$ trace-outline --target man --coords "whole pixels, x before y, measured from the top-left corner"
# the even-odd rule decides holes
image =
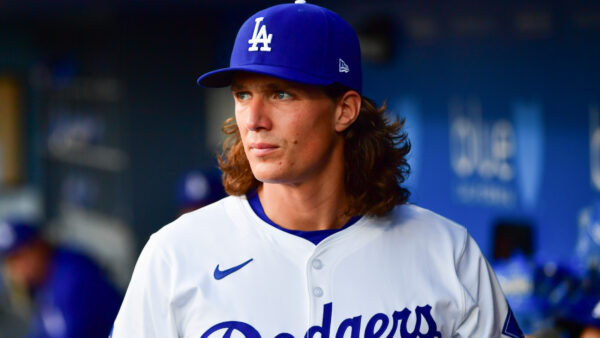
[[[361,95],[362,87],[359,41],[353,29],[335,13],[317,6],[300,2],[275,6],[256,13],[242,25],[235,42],[229,68],[207,73],[198,79],[199,84],[209,87],[231,86],[235,105],[235,119],[228,120],[223,128],[228,136],[220,162],[225,190],[232,196],[181,217],[152,236],[141,254],[114,328],[113,337],[307,337],[482,337],[522,337],[490,266],[464,228],[426,210],[407,204],[408,191],[400,186],[409,171],[405,157],[410,147],[399,122],[387,123],[380,108]]]
[[[87,257],[72,251],[52,246],[40,233],[39,228],[28,222],[12,220],[0,222],[0,255],[3,259],[8,278],[17,286],[26,290],[30,293],[33,305],[33,316],[27,337],[36,338],[46,338],[105,337],[109,332],[122,300],[121,295],[106,278],[100,268]]]

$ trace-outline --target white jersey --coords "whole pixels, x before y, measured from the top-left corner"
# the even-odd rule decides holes
[[[267,337],[287,338],[298,337],[342,338],[411,337],[522,337],[493,272],[477,245],[464,228],[436,214],[413,205],[398,206],[385,218],[362,217],[357,223],[326,238],[317,245],[266,223],[254,213],[245,197],[228,197],[218,202],[185,215],[152,235],[139,258],[121,309],[115,322],[112,338],[147,337],[233,338],[242,337],[252,338]]]

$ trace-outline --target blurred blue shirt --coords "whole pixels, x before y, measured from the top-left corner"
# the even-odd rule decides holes
[[[35,312],[30,333],[27,337],[32,338],[69,338],[82,337],[91,338],[108,336],[122,300],[122,296],[106,278],[102,270],[88,258],[80,254],[68,250],[60,249],[55,251],[51,261],[51,271],[45,283],[34,291],[35,307]]]

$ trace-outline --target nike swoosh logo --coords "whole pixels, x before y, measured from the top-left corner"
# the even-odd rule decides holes
[[[225,270],[221,270],[219,269],[219,265],[217,265],[214,271],[214,277],[216,280],[220,280],[242,268],[253,260],[252,258],[247,261],[241,264]]]

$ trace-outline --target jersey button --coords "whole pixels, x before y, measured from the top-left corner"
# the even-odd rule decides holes
[[[313,295],[317,297],[319,297],[323,296],[323,290],[319,287],[315,287],[313,290]]]
[[[323,265],[321,260],[317,259],[314,259],[312,262],[312,267],[317,270],[319,270],[321,269]]]

